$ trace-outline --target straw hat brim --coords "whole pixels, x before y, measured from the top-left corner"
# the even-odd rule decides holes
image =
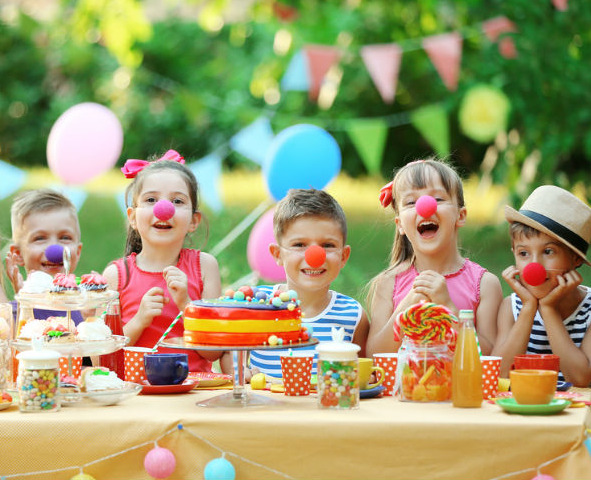
[[[505,218],[509,223],[518,222],[531,227],[557,240],[561,243],[567,246],[579,256],[580,256],[586,265],[591,265],[591,264],[587,258],[585,253],[557,234],[542,224],[520,213],[520,212],[509,206],[505,206]]]

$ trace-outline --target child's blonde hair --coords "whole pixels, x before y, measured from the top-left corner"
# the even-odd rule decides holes
[[[158,160],[151,163],[138,173],[126,189],[125,194],[125,199],[126,207],[136,207],[138,198],[143,187],[144,180],[150,175],[159,173],[165,170],[171,170],[177,172],[183,179],[187,185],[193,214],[199,212],[198,193],[199,187],[195,176],[189,168],[182,164],[175,161],[167,160]],[[127,238],[125,252],[125,256],[142,251],[142,243],[141,238],[137,230],[128,225],[127,232]]]
[[[66,196],[54,190],[45,188],[22,192],[14,198],[11,208],[11,218],[12,238],[13,242],[17,243],[21,240],[23,223],[28,216],[34,213],[45,212],[64,209],[70,212],[75,222],[76,230],[79,241],[81,236],[77,211],[72,202]]]
[[[334,220],[339,225],[343,238],[343,244],[346,244],[347,232],[347,223],[345,214],[339,203],[329,194],[323,190],[311,189],[290,189],[285,197],[279,201],[275,209],[273,220],[273,224],[275,239],[279,242],[287,229],[296,219],[304,217],[313,216]]]

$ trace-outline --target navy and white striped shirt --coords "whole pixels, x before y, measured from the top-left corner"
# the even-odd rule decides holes
[[[345,332],[344,340],[348,342],[352,341],[355,330],[361,318],[363,310],[359,302],[347,296],[330,290],[331,299],[326,309],[314,318],[303,318],[301,322],[311,324],[313,331],[313,336],[321,342],[332,341],[331,331],[332,327],[338,328],[343,327]],[[261,372],[274,377],[281,377],[280,354],[288,351],[288,349],[275,349],[273,350],[253,350],[250,354],[250,366],[258,368]],[[264,285],[256,287],[270,295],[276,287]],[[316,374],[316,367],[317,355],[315,353],[312,374]],[[317,346],[299,348],[298,351],[310,350],[314,351]]]
[[[584,298],[577,308],[570,316],[562,321],[573,343],[579,348],[580,347],[585,335],[591,324],[591,288],[585,287],[587,290]],[[537,310],[534,320],[531,331],[526,353],[529,354],[553,354],[551,349],[543,319]],[[516,322],[522,307],[522,301],[515,293],[511,293],[511,299],[512,311]],[[565,380],[560,372],[559,379]]]

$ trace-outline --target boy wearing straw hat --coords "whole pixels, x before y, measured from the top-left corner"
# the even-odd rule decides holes
[[[558,187],[547,185],[534,190],[518,211],[506,205],[505,216],[509,223],[515,264],[504,270],[503,277],[514,292],[503,300],[498,317],[498,333],[493,353],[502,357],[501,376],[507,376],[515,356],[521,354],[557,354],[560,358],[561,373],[558,377],[581,387],[588,387],[591,381],[591,334],[588,334],[591,323],[591,289],[582,285],[582,277],[576,269],[584,263],[589,264],[587,252],[591,238],[591,208],[569,192]]]

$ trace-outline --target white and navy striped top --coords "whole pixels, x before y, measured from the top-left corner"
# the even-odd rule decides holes
[[[315,317],[302,319],[303,323],[310,323],[313,329],[313,336],[321,342],[332,341],[331,331],[332,327],[338,328],[343,327],[345,331],[344,341],[351,342],[356,328],[361,318],[363,310],[359,302],[347,296],[330,290],[331,299],[326,309]],[[250,354],[250,366],[258,368],[261,372],[274,377],[281,377],[280,354],[288,351],[288,349],[278,349],[276,350],[253,350]],[[256,287],[267,293],[272,293],[277,286],[265,286]],[[317,355],[315,353],[312,374],[316,374],[316,367]],[[307,350],[315,351],[315,346],[299,348],[298,351]]]
[[[575,311],[570,316],[563,320],[564,325],[573,343],[579,348],[580,347],[585,335],[591,324],[591,288],[585,287],[587,290],[584,298]],[[544,323],[539,311],[537,311],[534,320],[526,353],[531,354],[549,354],[553,353],[551,349]],[[511,303],[515,322],[522,307],[522,301],[515,293],[511,293]],[[564,380],[560,372],[559,379]]]

